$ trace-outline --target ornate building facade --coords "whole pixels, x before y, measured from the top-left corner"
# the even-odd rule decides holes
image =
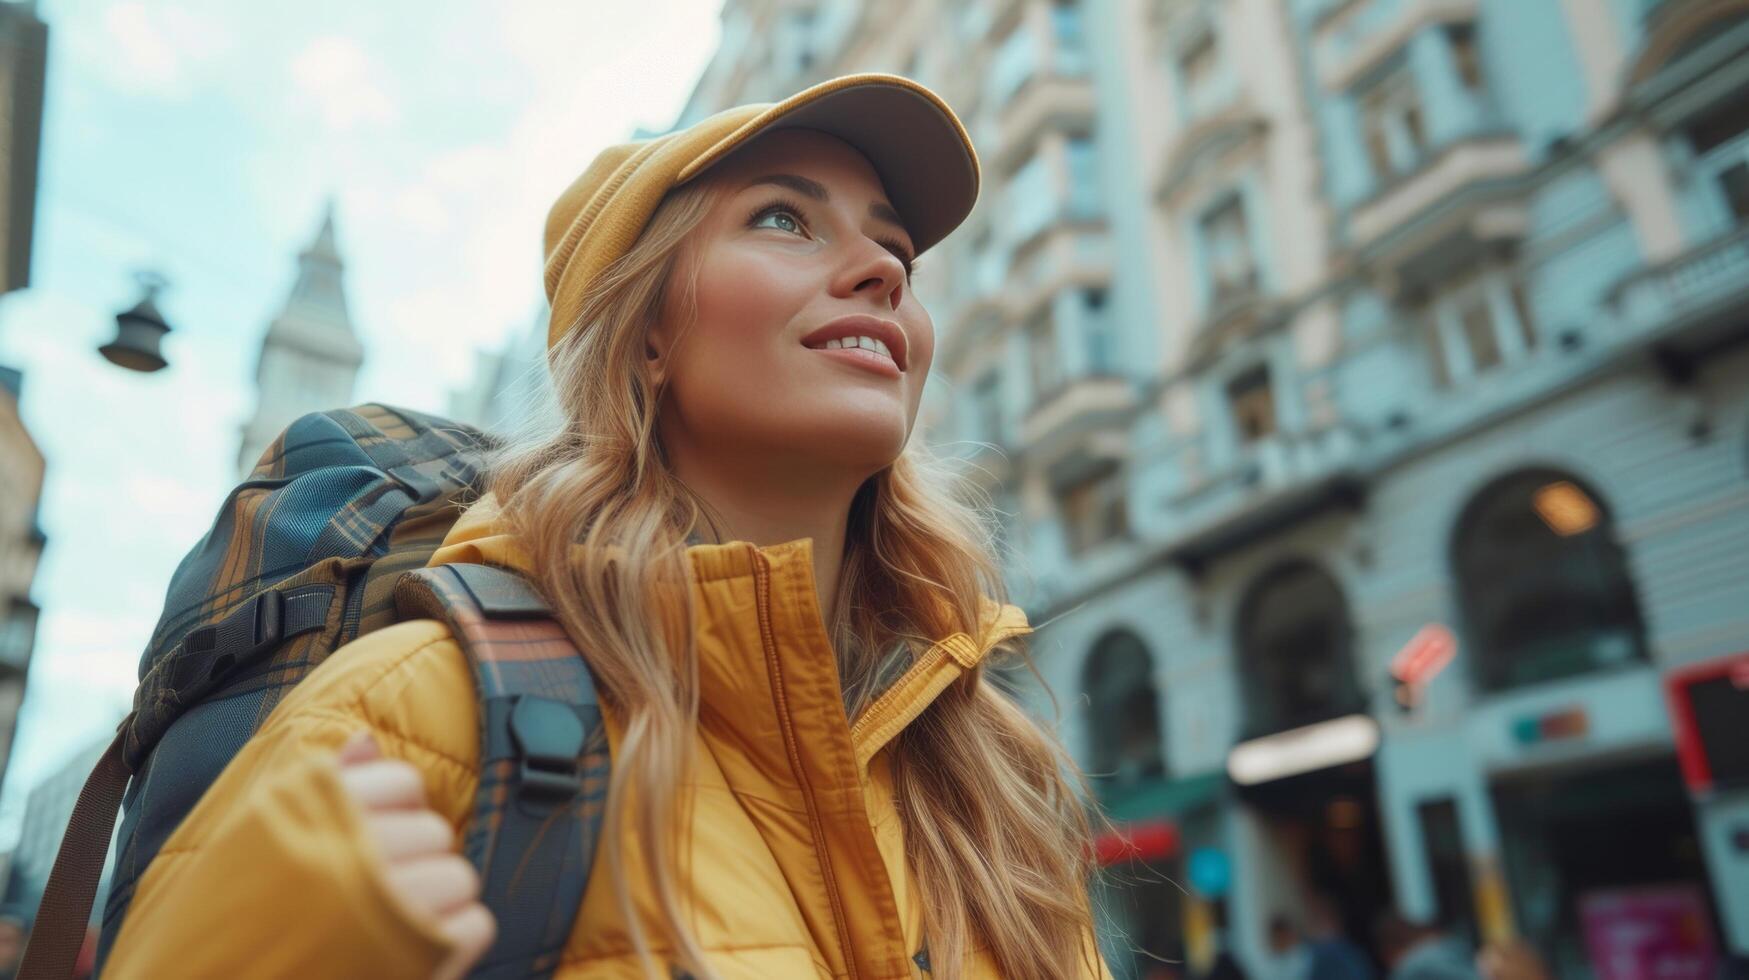
[[[1354,939],[1369,946],[1376,916],[1393,909],[1478,939],[1518,933],[1536,942],[1562,977],[1590,976],[1604,957],[1634,962],[1664,935],[1697,970],[1728,951],[1749,954],[1749,763],[1720,747],[1749,737],[1749,201],[1749,3],[1733,0],[915,0],[729,0],[720,48],[679,123],[852,70],[898,71],[935,87],[964,116],[985,165],[984,195],[968,223],[924,259],[917,287],[938,327],[937,376],[925,411],[928,438],[965,462],[1002,505],[1013,587],[1042,629],[1033,653],[1064,706],[1060,732],[1091,774],[1117,832],[1101,842],[1113,966],[1139,977],[1154,955],[1202,966],[1222,943],[1254,967],[1269,963],[1268,922],[1328,904]],[[1447,638],[1456,658],[1434,677],[1406,673]]]

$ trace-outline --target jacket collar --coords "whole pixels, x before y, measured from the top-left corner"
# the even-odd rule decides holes
[[[851,725],[845,714],[835,657],[821,618],[814,586],[811,541],[804,539],[761,548],[745,542],[688,546],[696,612],[695,639],[700,661],[701,722],[751,748],[757,745],[772,758],[747,761],[788,769],[796,763],[792,741],[799,733],[837,759],[821,760],[831,767],[850,766],[863,777],[872,758],[959,677],[975,666],[998,642],[1029,631],[1024,615],[1017,607],[987,603],[980,638],[961,632],[943,638],[910,665]],[[527,572],[531,564],[526,553],[500,523],[497,502],[489,494],[462,514],[427,564],[472,563],[496,564]]]

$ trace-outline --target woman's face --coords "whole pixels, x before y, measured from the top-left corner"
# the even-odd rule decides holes
[[[856,471],[860,480],[895,461],[911,432],[934,349],[933,324],[909,286],[912,243],[867,159],[844,142],[816,131],[783,130],[765,135],[711,171],[715,200],[686,245],[696,264],[696,321],[658,324],[651,332],[653,367],[666,384],[661,423],[664,444],[679,469],[700,453],[802,473],[824,466]]]

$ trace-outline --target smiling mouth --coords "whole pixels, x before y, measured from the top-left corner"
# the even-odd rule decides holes
[[[815,345],[808,345],[808,349],[817,351],[833,359],[842,361],[851,366],[893,379],[901,378],[903,372],[884,345],[872,338],[845,337],[841,339],[837,338]]]
[[[834,338],[815,345],[808,345],[810,349],[821,350],[839,350],[856,351],[883,359],[897,367],[897,361],[886,344],[877,338],[866,336],[848,336],[841,338]]]
[[[901,376],[908,368],[907,336],[897,323],[883,318],[860,314],[840,317],[811,332],[801,339],[803,346],[842,361],[877,370],[892,377]]]

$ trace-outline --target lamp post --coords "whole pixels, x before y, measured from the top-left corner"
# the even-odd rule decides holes
[[[155,372],[165,367],[167,363],[161,352],[162,337],[171,330],[155,303],[155,298],[169,282],[157,272],[145,271],[135,275],[144,295],[134,307],[116,315],[117,335],[115,340],[98,348],[99,352],[111,362],[121,367],[144,373]]]

